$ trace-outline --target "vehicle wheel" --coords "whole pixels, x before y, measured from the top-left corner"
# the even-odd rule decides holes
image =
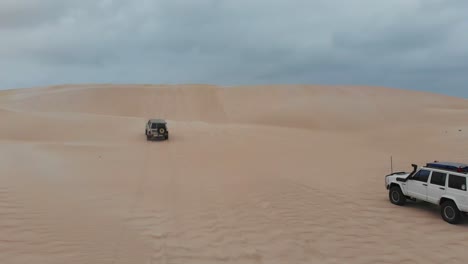
[[[147,135],[146,134],[147,140],[150,140],[151,138],[151,136]]]
[[[392,204],[399,205],[404,205],[406,202],[406,198],[401,190],[401,188],[397,186],[394,186],[390,188],[389,194],[389,198]]]
[[[165,138],[167,141],[169,139],[169,135],[168,134]]]
[[[451,224],[458,224],[462,220],[462,216],[461,213],[456,205],[453,201],[447,201],[441,204],[441,215],[443,219],[447,222]]]

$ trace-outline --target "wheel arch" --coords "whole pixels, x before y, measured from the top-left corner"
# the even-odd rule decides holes
[[[453,202],[455,205],[460,211],[460,209],[457,204],[454,198],[454,197],[449,196],[445,195],[444,196],[443,195],[439,201],[439,206],[443,204],[444,202],[449,201]]]
[[[403,193],[403,189],[402,187],[399,183],[395,182],[390,182],[390,184],[388,186],[389,191],[392,187],[399,187],[402,191]]]

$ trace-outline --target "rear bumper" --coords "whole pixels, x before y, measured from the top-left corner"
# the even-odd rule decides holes
[[[150,134],[149,136],[153,138],[164,138],[168,136],[168,134]]]

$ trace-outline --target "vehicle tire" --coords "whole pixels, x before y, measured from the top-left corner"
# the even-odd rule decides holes
[[[455,203],[452,201],[446,201],[442,203],[441,208],[441,215],[444,221],[445,221],[451,224],[456,224],[460,223],[462,219],[462,215]]]
[[[169,135],[166,135],[165,138],[167,141],[169,139]]]
[[[406,202],[406,198],[402,191],[401,192],[401,188],[397,186],[394,186],[390,188],[389,193],[389,199],[391,203],[397,205],[401,206],[405,204]]]
[[[146,134],[147,140],[151,140],[151,136],[147,135]]]

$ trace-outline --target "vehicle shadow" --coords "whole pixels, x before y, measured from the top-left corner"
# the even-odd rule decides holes
[[[437,205],[422,201],[407,201],[407,202],[404,207],[407,207],[412,209],[413,210],[418,210],[429,215],[429,216],[434,217],[440,218],[443,221],[440,214],[440,207]],[[462,226],[468,228],[468,216],[463,215],[463,219],[462,222],[457,225]]]
[[[168,140],[161,138],[154,138],[156,139],[151,139],[147,141],[154,142],[159,142],[168,141]]]

